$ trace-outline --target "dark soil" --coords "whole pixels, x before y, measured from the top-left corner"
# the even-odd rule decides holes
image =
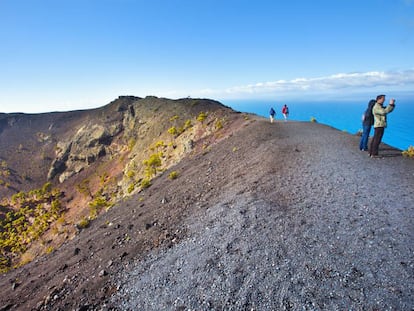
[[[188,157],[156,179],[151,187],[111,209],[59,249],[21,268],[0,276],[0,310],[413,310],[414,306],[414,224],[414,160],[401,157],[401,152],[384,145],[380,151],[384,158],[372,159],[358,149],[359,138],[316,123],[280,122],[273,124],[262,118],[253,118],[251,123],[203,153]],[[180,172],[176,181],[166,178],[171,170]]]

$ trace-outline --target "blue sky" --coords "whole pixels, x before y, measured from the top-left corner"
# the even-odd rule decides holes
[[[380,92],[397,96],[414,92],[414,0],[268,0],[163,0],[52,0],[0,0],[0,112],[43,112],[61,110],[83,109],[105,105],[120,95],[133,95],[141,97],[152,95],[171,98],[192,97],[206,97],[220,100],[249,99],[287,99],[363,97],[365,103],[367,94],[374,95]]]

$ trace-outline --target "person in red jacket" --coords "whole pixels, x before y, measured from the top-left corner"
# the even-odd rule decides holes
[[[284,117],[285,121],[287,121],[289,113],[289,109],[287,105],[285,104],[282,109],[282,113]]]

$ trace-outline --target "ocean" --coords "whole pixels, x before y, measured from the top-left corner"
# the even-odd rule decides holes
[[[270,107],[273,107],[277,111],[276,120],[284,120],[281,111],[284,104],[288,105],[289,109],[289,120],[308,121],[313,117],[317,122],[331,126],[339,130],[354,134],[363,129],[361,118],[363,113],[367,107],[369,99],[364,102],[287,102],[251,100],[225,100],[221,102],[237,111],[253,113],[268,118]],[[388,125],[384,133],[383,142],[398,149],[405,150],[410,146],[414,146],[414,99],[412,100],[396,100],[396,108],[387,117],[387,121]],[[385,102],[388,106],[389,99],[388,97]],[[374,131],[372,127],[371,132],[371,137]]]

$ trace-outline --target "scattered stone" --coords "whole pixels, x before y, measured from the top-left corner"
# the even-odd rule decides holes
[[[17,282],[13,282],[12,285],[12,290],[14,291],[20,284]]]
[[[0,311],[7,311],[11,309],[14,305],[12,304],[7,304],[5,305],[1,307],[0,306]]]
[[[87,311],[91,308],[90,307],[89,305],[81,305],[83,306],[79,306],[76,310],[77,311]]]
[[[99,273],[98,276],[101,277],[106,276],[108,274],[106,270],[102,269]]]
[[[128,254],[127,252],[123,252],[120,257],[121,259],[125,258]]]

